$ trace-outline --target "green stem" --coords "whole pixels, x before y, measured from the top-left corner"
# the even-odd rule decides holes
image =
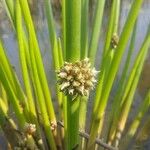
[[[23,40],[22,31],[23,33],[22,25],[21,10],[20,11],[19,1],[16,1],[16,24],[17,34],[18,40],[19,50],[20,60],[22,71],[23,78],[26,92],[27,94],[28,101],[30,113],[31,119],[30,117],[30,122],[32,119],[34,123],[37,122],[36,117],[37,119],[36,112],[34,102],[32,94],[32,90],[31,88],[29,76],[28,72],[26,59],[25,52],[24,44]]]
[[[109,134],[109,143],[111,138],[112,140],[112,135],[114,134],[111,134],[115,131],[112,130],[116,129],[116,122],[118,117],[117,116],[119,115],[118,110],[120,110],[120,106],[122,98],[121,98],[123,94],[125,88],[125,84],[127,80],[127,77],[131,61],[132,54],[134,49],[135,42],[136,32],[137,23],[136,23],[133,31],[131,39],[129,48],[128,53],[124,67],[121,75],[121,79],[120,79],[118,87],[116,93],[114,97],[113,103],[111,109],[111,111],[109,115],[109,122],[111,123],[108,123],[109,127],[108,126],[109,131],[108,130]],[[112,133],[110,133],[111,130]]]
[[[138,1],[134,0],[132,7],[130,11],[125,25],[123,29],[122,33],[120,37],[119,43],[115,53],[114,58],[112,62],[111,67],[108,74],[110,74],[109,75],[106,80],[107,81],[105,85],[105,87],[101,95],[100,102],[98,106],[96,117],[92,123],[92,128],[90,132],[90,138],[88,144],[88,150],[94,144],[94,140],[96,137],[100,121],[101,121],[102,117],[103,117],[107,102],[110,92],[111,89],[120,63],[124,50],[128,41],[128,39],[133,28],[141,6],[143,1],[141,0]]]
[[[71,149],[75,149],[79,147],[79,115],[80,101],[80,97],[76,98],[74,101],[70,101],[72,98],[68,96],[68,102],[71,109],[70,112],[70,128],[71,128],[70,132],[71,138],[70,136]]]
[[[39,78],[37,69],[36,62],[33,50],[35,48],[32,45],[32,39],[30,34],[30,52],[32,67],[34,78],[34,80],[36,88],[36,93],[38,97],[37,98],[41,113],[42,119],[43,119],[43,123],[42,123],[44,127],[45,133],[50,147],[54,150],[56,150],[56,147],[54,139],[52,133],[50,126],[50,123],[48,115],[46,105],[46,101],[45,103],[44,98],[45,100],[42,88],[40,81],[40,78]]]
[[[25,122],[25,117],[23,113],[23,111],[15,94],[12,87],[11,83],[10,83],[6,74],[4,70],[4,69],[0,63],[0,79],[4,87],[8,94],[9,99],[13,107],[13,109],[15,113],[18,120],[18,123],[21,130],[23,130],[25,126],[26,120]]]
[[[96,9],[95,13],[94,22],[92,28],[92,33],[90,41],[89,51],[88,56],[90,59],[92,63],[93,64],[94,64],[95,56],[97,51],[99,40],[99,39],[101,28],[102,21],[104,8],[105,4],[105,0],[97,0]]]
[[[105,57],[109,49],[110,50],[111,48],[111,42],[113,35],[113,34],[117,34],[118,32],[118,20],[119,16],[120,12],[119,14],[120,6],[120,0],[113,0],[112,5],[111,12],[110,16],[108,29],[106,37],[105,44],[103,52],[103,57]]]
[[[65,61],[66,59],[66,0],[62,0],[62,25],[63,31],[62,29],[63,39],[63,56]]]
[[[66,14],[65,12],[66,18],[66,61],[70,62],[74,62],[80,59],[80,40],[81,22],[81,0],[75,0],[69,1],[71,0],[66,0]]]
[[[80,52],[81,46],[80,42],[81,36],[81,0],[75,0],[69,1],[71,0],[66,0],[65,3],[65,29],[65,35],[64,44],[66,48],[66,61],[74,63],[74,62],[79,60],[80,58]],[[79,137],[78,133],[79,129],[79,113],[80,99],[78,98],[77,97],[74,101],[72,96],[67,96],[67,99],[65,100],[64,109],[66,109],[68,110],[64,110],[65,126],[65,130],[66,150],[71,150],[77,147],[78,147],[79,141]]]
[[[15,22],[15,16],[14,18],[15,14],[14,4],[13,0],[2,0],[5,6],[6,6],[6,10],[9,17],[11,21],[11,22]]]
[[[132,72],[134,72],[135,69],[135,73],[133,78],[132,81],[130,88],[126,96],[124,96],[124,100],[121,108],[121,111],[118,123],[118,126],[116,134],[116,139],[115,143],[117,147],[122,133],[122,132],[124,129],[129,112],[133,99],[134,94],[139,80],[140,76],[144,63],[146,57],[148,53],[148,49],[150,45],[150,29],[149,27],[147,34],[140,50],[134,65],[133,68],[133,69],[131,73],[130,74],[129,80],[131,80],[132,76]]]
[[[127,132],[123,138],[121,139],[121,143],[119,147],[123,149],[127,148],[127,146],[130,142],[131,140],[134,136],[141,122],[143,117],[148,110],[148,109],[150,105],[150,92],[149,90],[144,100],[141,104],[138,109],[138,112],[131,124]]]
[[[83,58],[87,57],[88,53],[88,12],[89,14],[88,10],[89,4],[89,0],[81,0],[81,4],[82,8],[80,9],[82,10],[81,14],[82,12],[81,17],[81,59],[85,59]]]
[[[1,62],[0,62],[3,67],[4,68],[6,73],[8,77],[8,79],[11,85],[11,87],[13,90],[13,91],[16,95],[21,104],[24,106],[24,112],[27,120],[29,120],[29,113],[28,115],[29,110],[27,100],[22,89],[18,79],[15,73],[14,72],[12,67],[7,57],[1,42],[0,40],[0,58]]]
[[[56,116],[55,118],[54,108],[52,103],[51,96],[49,89],[47,80],[46,75],[45,73],[43,64],[41,55],[39,47],[36,36],[32,20],[30,13],[29,7],[27,1],[28,0],[21,1],[23,0],[19,0],[20,4],[22,10],[26,25],[28,29],[31,33],[31,35],[33,43],[32,43],[34,46],[33,53],[34,51],[35,60],[38,67],[37,68],[37,69],[39,76],[42,87],[45,87],[42,89],[43,91],[46,103],[48,114],[51,120],[52,121],[56,122]]]

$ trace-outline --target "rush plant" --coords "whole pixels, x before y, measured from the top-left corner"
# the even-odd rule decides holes
[[[63,150],[73,150],[77,149],[82,150],[106,149],[111,150],[124,149],[128,149],[129,144],[133,145],[133,139],[140,139],[140,135],[146,132],[150,124],[149,118],[145,123],[142,129],[138,130],[144,117],[150,106],[150,93],[149,90],[143,101],[137,110],[137,112],[131,123],[126,131],[127,121],[130,115],[131,108],[137,86],[150,44],[150,28],[148,28],[147,33],[139,50],[137,55],[134,59],[133,64],[131,62],[134,49],[135,51],[136,27],[138,16],[143,0],[133,0],[130,10],[123,28],[119,34],[118,30],[119,26],[120,0],[115,0],[111,1],[111,8],[106,32],[103,36],[105,37],[103,50],[102,51],[102,56],[98,56],[100,65],[96,70],[95,68],[96,64],[95,59],[98,50],[99,42],[99,38],[101,34],[101,27],[104,16],[105,0],[97,0],[94,9],[91,26],[89,24],[89,0],[61,0],[62,13],[62,36],[60,37],[56,33],[55,21],[50,0],[44,0],[44,7],[48,28],[51,51],[54,67],[54,71],[56,78],[56,86],[54,90],[56,94],[56,98],[59,108],[57,109],[59,113],[56,116],[51,94],[51,88],[48,84],[47,77],[52,75],[45,73],[41,52],[34,24],[27,0],[2,0],[4,6],[8,15],[15,33],[18,46],[19,61],[21,68],[21,72],[23,83],[20,83],[7,55],[2,39],[0,41],[0,124],[9,144],[12,149],[49,149],[54,150],[58,149]],[[121,76],[117,84],[117,88],[113,98],[110,99],[111,91],[116,78],[122,60],[126,51],[127,55]],[[92,110],[89,110],[88,104],[89,96],[92,100]],[[91,90],[95,90],[95,95],[90,97]],[[108,113],[106,106],[111,107]],[[14,111],[15,117],[11,116]]]

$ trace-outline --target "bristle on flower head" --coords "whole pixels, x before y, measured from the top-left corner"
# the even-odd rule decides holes
[[[78,61],[74,63],[65,62],[63,68],[62,66],[58,72],[57,70],[58,78],[59,78],[58,83],[60,86],[60,90],[66,94],[67,95],[68,95],[77,96],[75,95],[87,96],[89,95],[89,91],[94,88],[94,84],[96,83],[96,79],[95,78],[97,74],[100,71],[96,71],[94,67],[93,69],[91,66],[91,64],[88,58],[83,59],[85,60]]]

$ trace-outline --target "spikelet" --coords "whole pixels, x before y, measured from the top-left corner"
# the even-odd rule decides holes
[[[65,62],[63,68],[62,66],[58,72],[57,70],[58,78],[59,78],[58,83],[60,86],[60,90],[66,94],[66,95],[79,96],[77,95],[83,96],[87,96],[89,95],[89,91],[94,88],[94,84],[96,83],[96,79],[95,78],[98,72],[97,70],[96,72],[95,68],[93,68],[92,69],[91,64],[88,58],[83,59],[85,60],[78,61],[74,63],[71,63]]]
[[[111,44],[112,48],[116,49],[118,45],[119,41],[119,37],[116,33],[114,34],[113,35],[111,40]]]
[[[26,123],[25,127],[25,131],[27,134],[32,135],[36,132],[36,125],[35,124],[27,123]]]

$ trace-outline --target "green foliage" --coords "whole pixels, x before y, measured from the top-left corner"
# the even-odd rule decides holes
[[[115,148],[126,149],[138,130],[140,122],[149,108],[150,92],[149,92],[139,108],[137,109],[137,113],[127,131],[125,129],[126,125],[134,98],[135,93],[140,76],[148,51],[150,44],[150,29],[148,29],[147,34],[137,55],[134,60],[133,66],[131,66],[132,55],[135,47],[136,29],[136,22],[143,0],[134,0],[131,7],[121,34],[118,33],[120,9],[120,0],[113,0],[111,4],[111,8],[101,61],[99,68],[100,71],[96,85],[95,95],[93,98],[93,105],[90,123],[86,124],[87,115],[89,95],[80,94],[80,96],[76,95],[64,94],[58,83],[55,89],[59,108],[57,109],[60,115],[56,115],[54,106],[44,67],[38,40],[27,0],[2,0],[10,19],[15,33],[18,46],[19,60],[20,62],[23,84],[21,85],[10,63],[1,39],[0,44],[0,124],[12,148],[19,145],[14,145],[14,141],[9,137],[7,132],[4,128],[5,123],[11,125],[13,129],[22,133],[28,139],[21,148],[26,148],[33,149],[33,147],[40,149],[50,149],[54,150],[59,149],[72,150],[78,148],[82,150],[99,149],[95,143],[96,137],[104,138],[104,142],[107,143]],[[101,32],[101,25],[103,20],[105,4],[105,0],[97,0],[91,29],[92,32],[90,34],[89,19],[89,0],[62,0],[62,38],[57,36],[51,2],[48,0],[44,0],[45,13],[47,20],[51,50],[50,52],[53,58],[54,70],[57,82],[60,82],[57,73],[66,62],[73,63],[78,62],[78,68],[82,67],[79,62],[89,56],[92,68],[95,65],[95,58],[99,44],[99,39]],[[119,81],[117,90],[115,94],[110,112],[107,113],[106,108],[109,104],[109,98],[122,59],[131,36],[130,44],[123,70]],[[36,124],[36,133],[27,132],[26,124]],[[64,128],[60,129],[57,125],[58,120],[62,120]],[[141,130],[145,132],[149,126],[149,119]],[[79,131],[84,135],[89,138],[87,142],[84,137],[79,138]],[[89,135],[84,133],[89,125]],[[13,111],[15,114],[15,119],[9,114]],[[5,118],[10,118],[15,121],[5,121]],[[108,121],[108,124],[105,124],[105,117]],[[71,82],[70,79],[63,79],[66,81]],[[21,134],[17,135],[13,135],[21,138]],[[77,92],[83,92],[82,88]],[[95,80],[87,83],[92,84]],[[97,72],[93,68],[92,72]],[[76,75],[72,82],[76,80]],[[122,138],[122,134],[126,135]],[[79,83],[81,88],[82,83]],[[10,134],[15,134],[12,131]],[[28,142],[33,143],[28,145]]]

